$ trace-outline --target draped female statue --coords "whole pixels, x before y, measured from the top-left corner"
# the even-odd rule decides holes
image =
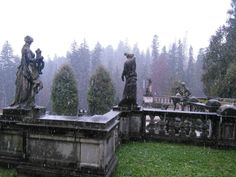
[[[124,67],[121,78],[123,82],[125,79],[125,85],[123,93],[123,99],[120,101],[119,106],[122,107],[137,107],[136,99],[137,86],[136,81],[137,83],[136,63],[134,54],[130,54],[126,53],[123,55],[125,55],[127,59],[125,63],[124,62]]]
[[[35,58],[35,54],[31,51],[30,46],[33,42],[33,38],[27,35],[24,39],[25,43],[23,47],[21,52],[22,54],[20,66],[18,68],[16,76],[16,80],[15,84],[16,86],[15,99],[11,105],[17,108],[30,109],[34,107],[35,107],[35,96],[43,87],[42,83],[39,79],[39,71],[37,67],[37,61]]]

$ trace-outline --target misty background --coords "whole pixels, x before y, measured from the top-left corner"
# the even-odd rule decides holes
[[[204,49],[201,48],[196,58],[194,56],[192,47],[187,48],[185,43],[181,39],[174,43],[168,48],[159,45],[159,40],[157,35],[153,35],[153,39],[150,40],[151,50],[143,51],[139,49],[138,45],[130,46],[127,41],[120,41],[116,48],[110,45],[104,47],[98,42],[92,50],[88,45],[85,39],[79,42],[75,41],[71,44],[70,49],[65,56],[55,56],[52,58],[45,58],[45,67],[41,76],[40,76],[45,88],[37,95],[36,104],[46,106],[49,111],[51,110],[51,91],[52,81],[59,68],[64,64],[68,64],[72,66],[77,82],[79,97],[79,109],[88,109],[87,100],[87,95],[89,80],[92,75],[98,66],[103,65],[109,72],[116,90],[116,99],[117,103],[121,99],[124,86],[124,83],[121,79],[121,74],[123,70],[123,65],[125,61],[124,52],[130,52],[135,53],[138,77],[137,84],[138,88],[137,92],[138,102],[141,105],[143,94],[144,96],[147,79],[151,78],[153,83],[153,93],[157,96],[169,95],[173,94],[171,89],[175,85],[176,81],[185,81],[194,96],[200,97],[204,96],[201,79]],[[0,89],[0,99],[1,97],[0,107],[8,106],[13,100],[15,92],[14,84],[16,75],[17,68],[20,62],[20,56],[15,56],[13,53],[13,48],[10,43],[6,41],[1,50],[0,67],[1,82]]]
[[[15,90],[15,79],[21,56],[20,52],[24,42],[23,40],[26,35],[31,35],[34,39],[31,49],[34,51],[39,47],[42,51],[45,61],[45,67],[41,76],[44,87],[37,96],[36,104],[46,106],[48,110],[51,110],[51,103],[50,98],[52,81],[55,74],[64,63],[71,65],[77,80],[79,97],[79,109],[88,109],[87,100],[87,95],[89,80],[91,76],[99,65],[103,65],[109,72],[116,90],[116,104],[121,99],[124,85],[121,79],[121,75],[125,58],[123,54],[127,52],[135,53],[138,77],[137,86],[138,103],[142,104],[142,97],[145,91],[145,84],[147,79],[151,78],[153,83],[153,94],[162,96],[165,95],[169,96],[173,94],[172,89],[178,81],[184,81],[191,91],[193,96],[202,97],[204,96],[201,79],[203,60],[211,36],[215,33],[216,29],[226,21],[227,15],[231,0],[184,0],[174,1],[168,0],[164,1],[158,0],[141,0],[135,2],[131,0],[103,0],[99,1],[89,0],[85,1],[77,0],[62,0],[58,1],[34,0],[9,0],[0,2],[0,19],[1,23],[0,36],[1,51],[0,56],[0,107],[8,106],[14,98]]]

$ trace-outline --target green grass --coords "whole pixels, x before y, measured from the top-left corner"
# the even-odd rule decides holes
[[[13,169],[9,170],[11,169],[6,169],[0,168],[0,177],[21,177],[19,176],[18,176],[15,170]]]
[[[117,153],[118,159],[118,165],[114,174],[114,177],[236,177],[236,150],[219,150],[203,147],[199,147],[187,145],[172,144],[152,142],[132,142],[127,144],[122,144]],[[21,177],[16,174],[15,170],[10,170],[0,169],[0,177]]]
[[[117,153],[118,159],[118,165],[114,177],[236,177],[236,150],[219,150],[201,147],[192,146],[188,145],[180,145],[163,143],[151,142],[146,143],[136,142],[127,144],[123,144],[120,148]]]

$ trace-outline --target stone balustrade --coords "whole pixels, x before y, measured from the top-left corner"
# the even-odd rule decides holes
[[[134,139],[159,140],[163,140],[173,142],[182,142],[194,144],[200,144],[214,146],[236,147],[236,110],[235,106],[228,106],[224,105],[216,112],[204,112],[182,111],[165,110],[159,109],[145,108],[138,110],[122,112],[119,117],[120,125],[120,136],[125,140]]]

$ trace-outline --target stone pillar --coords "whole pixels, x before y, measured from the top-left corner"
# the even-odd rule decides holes
[[[119,128],[119,133],[122,140],[137,139],[138,139],[142,138],[143,132],[143,122],[142,115],[143,117],[142,111],[138,110],[134,110],[128,111],[127,109],[126,111],[122,111],[122,112],[119,116],[120,125]]]

